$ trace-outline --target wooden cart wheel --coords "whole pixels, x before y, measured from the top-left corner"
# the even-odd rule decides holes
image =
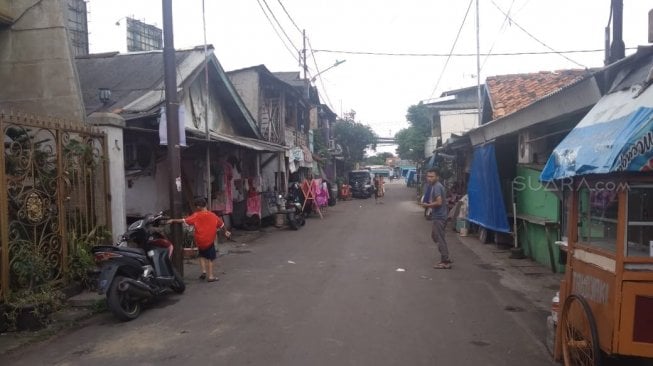
[[[560,326],[562,327],[561,333],[562,337],[562,347],[564,362],[564,366],[600,366],[602,363],[601,354],[595,320],[588,304],[582,296],[576,295],[570,295],[566,300],[562,309]]]

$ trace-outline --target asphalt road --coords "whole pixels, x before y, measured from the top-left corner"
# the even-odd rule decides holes
[[[143,312],[140,318],[128,323],[119,323],[108,314],[101,314],[84,327],[39,344],[31,345],[0,360],[1,365],[297,365],[485,365],[554,365],[543,344],[545,312],[538,310],[521,295],[502,286],[497,275],[472,252],[460,244],[452,233],[449,240],[454,264],[453,270],[432,270],[437,251],[429,236],[429,224],[413,201],[414,191],[399,184],[388,184],[385,204],[376,205],[373,199],[342,202],[328,210],[325,219],[311,218],[300,231],[274,230],[247,247],[252,253],[230,255],[220,259],[221,282],[207,283],[196,280],[197,266],[185,268],[189,284],[185,295],[172,297]]]

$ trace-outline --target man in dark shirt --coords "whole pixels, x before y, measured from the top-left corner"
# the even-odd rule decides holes
[[[437,269],[451,269],[452,265],[449,255],[448,246],[446,240],[445,230],[447,219],[448,208],[445,200],[446,196],[444,187],[439,181],[437,170],[433,169],[429,169],[426,176],[427,182],[425,193],[421,204],[423,208],[431,208],[431,218],[433,223],[431,235],[433,241],[438,244],[438,249],[441,256],[440,262],[433,266]]]

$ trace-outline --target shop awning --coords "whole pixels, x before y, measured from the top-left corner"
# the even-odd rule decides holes
[[[554,150],[540,176],[541,181],[551,181],[583,175],[619,172],[640,172],[653,170],[653,86],[643,91],[640,83],[639,87],[632,87],[604,96]]]
[[[288,149],[285,146],[279,145],[269,142],[252,138],[237,136],[229,135],[222,133],[211,132],[210,135],[212,140],[228,143],[257,151],[268,152],[282,152]]]
[[[468,220],[485,228],[495,231],[509,233],[510,229],[507,218],[506,210],[499,177],[494,144],[490,143],[475,148],[468,190],[469,206]]]

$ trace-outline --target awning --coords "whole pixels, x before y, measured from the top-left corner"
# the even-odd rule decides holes
[[[282,152],[288,149],[284,146],[261,140],[246,137],[229,135],[222,133],[211,132],[210,135],[212,140],[229,143],[235,145],[243,147],[257,151],[270,152]]]
[[[489,143],[475,148],[470,178],[468,186],[469,207],[468,220],[485,228],[495,231],[509,233],[510,229],[507,218],[505,205],[501,188],[495,152],[495,147],[493,143]]]
[[[583,175],[617,172],[640,172],[653,170],[653,88],[649,87],[642,94],[641,87],[633,87],[607,95],[600,100],[581,121],[554,150],[540,176],[541,181],[551,181]]]

